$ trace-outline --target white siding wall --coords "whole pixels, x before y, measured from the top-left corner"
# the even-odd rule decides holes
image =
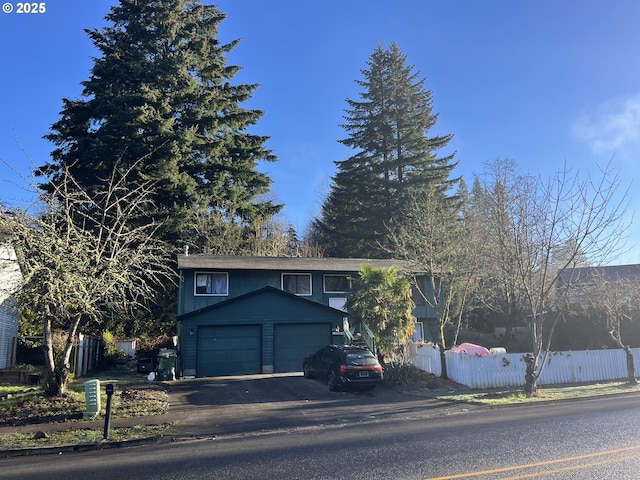
[[[13,365],[15,360],[15,344],[17,336],[19,314],[14,297],[14,295],[20,285],[22,278],[13,248],[5,245],[0,245],[0,370]]]

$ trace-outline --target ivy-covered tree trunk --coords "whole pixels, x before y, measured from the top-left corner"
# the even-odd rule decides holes
[[[526,397],[533,397],[537,395],[537,379],[538,377],[536,357],[533,355],[527,355],[525,358],[525,363],[526,367],[525,374],[525,381],[524,392]]]

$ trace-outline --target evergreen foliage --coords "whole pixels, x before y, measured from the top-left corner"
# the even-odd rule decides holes
[[[268,138],[247,132],[247,128],[257,123],[263,112],[242,108],[241,104],[249,99],[257,85],[233,85],[231,81],[240,67],[227,65],[226,56],[239,41],[222,44],[217,40],[218,27],[226,16],[213,5],[202,5],[200,0],[151,0],[143,2],[121,0],[106,17],[110,25],[100,30],[87,30],[88,35],[99,52],[88,80],[83,82],[82,98],[77,100],[64,99],[60,118],[46,137],[55,144],[51,162],[41,167],[39,172],[49,180],[43,187],[53,193],[59,184],[66,168],[78,183],[77,188],[91,195],[101,190],[110,172],[116,167],[121,170],[133,169],[128,176],[134,182],[153,180],[158,186],[153,209],[146,215],[164,221],[163,239],[175,242],[181,239],[197,249],[204,236],[194,229],[198,219],[208,217],[214,230],[250,228],[256,219],[273,215],[281,208],[268,201],[260,202],[255,199],[269,190],[271,180],[255,170],[258,161],[274,161],[276,157],[264,146]],[[242,233],[228,235],[241,241]]]
[[[383,357],[394,357],[403,352],[405,344],[413,333],[415,326],[415,319],[412,314],[415,304],[412,298],[411,284],[408,279],[400,275],[396,269],[378,269],[364,263],[347,296],[346,308],[349,312],[354,324],[363,323],[374,333],[374,340],[379,350],[379,355]]]
[[[363,89],[360,100],[347,100],[348,106],[343,127],[350,136],[340,142],[356,150],[356,154],[345,160],[336,162],[338,173],[334,176],[331,190],[323,206],[321,219],[315,221],[313,231],[316,238],[330,256],[379,258],[386,256],[389,243],[387,234],[403,221],[402,213],[413,194],[428,185],[436,187],[443,199],[455,183],[449,176],[456,165],[453,161],[454,154],[438,158],[437,152],[448,144],[453,135],[427,136],[437,120],[433,107],[431,91],[424,89],[425,79],[419,79],[419,72],[415,72],[398,46],[393,42],[388,50],[378,46],[366,64],[369,68],[362,70],[364,80],[356,81]]]

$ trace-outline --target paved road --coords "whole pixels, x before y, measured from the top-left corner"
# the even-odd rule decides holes
[[[364,392],[351,391],[330,392],[324,382],[314,379],[306,379],[300,374],[206,378],[171,383],[170,400],[171,410],[176,417],[177,427],[173,432],[175,436],[192,436],[196,437],[246,434],[253,434],[275,429],[307,428],[322,425],[336,425],[366,421],[394,416],[420,416],[440,415],[465,410],[465,406],[422,396],[403,395],[383,386]]]
[[[307,480],[377,478],[399,480],[460,478],[489,479],[539,478],[547,480],[586,479],[637,479],[640,465],[640,411],[635,397],[464,412],[422,418],[417,412],[364,419],[356,423],[346,423],[291,430],[275,430],[243,436],[237,435],[132,448],[0,460],[1,476],[14,480],[41,479],[92,479],[115,478],[120,480],[265,479],[303,479]]]

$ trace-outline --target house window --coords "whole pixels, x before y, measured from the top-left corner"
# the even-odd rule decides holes
[[[287,292],[298,295],[311,295],[311,274],[282,274],[282,289]]]
[[[329,306],[334,309],[341,310],[346,312],[346,303],[347,299],[345,298],[329,298]]]
[[[351,286],[350,279],[349,275],[324,275],[324,293],[343,293],[349,290]]]
[[[195,295],[215,295],[224,296],[228,295],[228,273],[195,273]]]

